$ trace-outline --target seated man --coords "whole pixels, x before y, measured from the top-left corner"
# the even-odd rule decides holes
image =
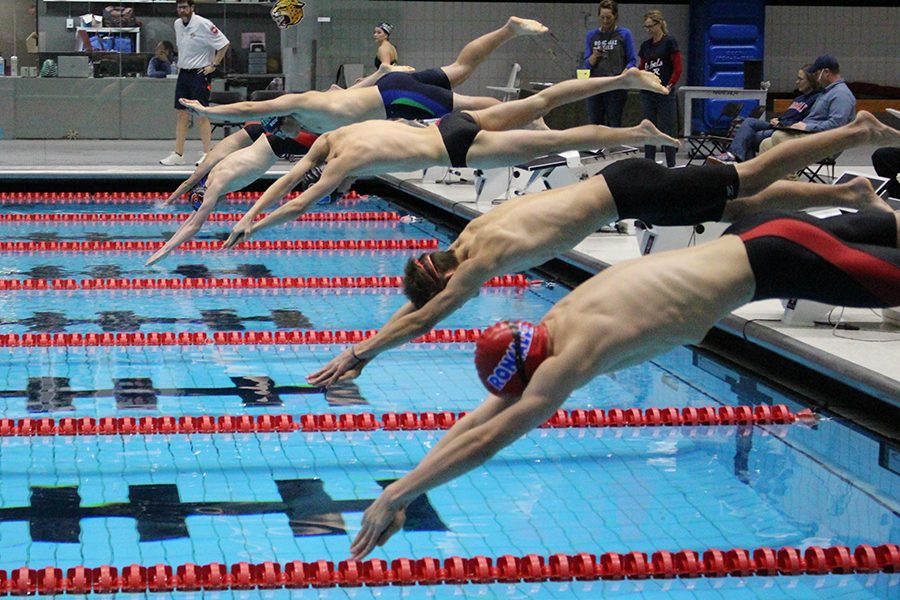
[[[255,181],[269,170],[279,158],[288,159],[306,154],[318,136],[300,130],[291,116],[264,120],[264,124],[250,124],[221,141],[204,159],[188,179],[177,188],[163,204],[169,205],[188,191],[194,212],[180,226],[173,236],[145,262],[147,266],[154,264],[197,233],[215,208],[219,200],[229,193],[242,189]]]
[[[900,147],[884,147],[876,150],[872,156],[872,163],[875,170],[878,175],[890,179],[887,187],[888,195],[892,198],[900,199]]]
[[[292,115],[304,130],[317,133],[330,131],[349,124],[374,119],[423,119],[436,118],[455,110],[484,108],[501,102],[494,98],[464,96],[451,91],[469,77],[476,67],[486,60],[492,52],[508,41],[520,36],[544,34],[548,29],[536,21],[511,16],[505,25],[468,43],[458,55],[455,62],[441,68],[412,72],[392,72],[378,79],[374,86],[331,89],[324,92],[315,91],[287,94],[275,99],[257,102],[243,102],[206,108],[197,102],[185,100],[183,104],[198,115],[246,121],[271,116]],[[378,70],[391,69],[389,65],[382,65]]]
[[[625,159],[609,165],[597,176],[569,186],[520,197],[494,209],[469,223],[448,251],[427,253],[406,265],[404,289],[410,301],[400,308],[377,334],[347,349],[306,379],[316,387],[357,376],[367,360],[423,334],[479,292],[480,287],[492,277],[535,267],[570,249],[605,223],[629,217],[658,225],[691,225],[706,221],[731,221],[767,208],[797,210],[812,206],[841,206],[890,210],[864,178],[857,178],[845,186],[831,186],[792,182],[774,182],[813,160],[853,146],[875,142],[900,139],[900,134],[863,111],[852,124],[819,135],[800,138],[744,163],[686,168],[670,170],[645,159]]]
[[[755,156],[762,141],[773,135],[776,127],[788,127],[802,120],[806,117],[815,101],[821,93],[821,87],[814,75],[805,70],[812,65],[805,65],[799,70],[796,82],[800,95],[794,98],[787,110],[781,116],[766,120],[750,117],[743,120],[734,133],[734,137],[727,151],[714,157],[721,162],[745,161]]]
[[[405,522],[405,507],[420,495],[482,465],[503,448],[549,419],[573,391],[597,376],[640,363],[679,345],[699,342],[716,321],[747,302],[769,298],[803,298],[837,305],[874,308],[900,305],[900,213],[870,210],[823,220],[799,213],[765,212],[735,223],[717,240],[685,249],[647,256],[610,267],[579,286],[549,310],[539,325],[505,320],[486,330],[477,344],[475,359],[478,374],[490,393],[483,403],[456,423],[413,470],[385,488],[363,515],[362,526],[350,548],[352,559],[362,559],[378,545],[383,545]]]
[[[591,125],[562,131],[499,131],[532,123],[557,105],[582,99],[600,89],[647,89],[668,93],[653,73],[632,69],[616,77],[562,82],[526,99],[500,104],[478,111],[448,114],[437,124],[416,127],[408,123],[376,120],[350,125],[320,136],[301,160],[285,175],[272,184],[252,208],[235,226],[224,247],[230,247],[247,239],[256,231],[295,219],[316,201],[332,193],[346,180],[363,175],[376,175],[395,170],[411,170],[438,165],[471,166],[486,168],[517,164],[545,153],[567,149],[587,149],[610,145],[654,143],[677,145],[677,140],[660,133],[649,121],[633,128],[617,129]],[[211,203],[207,208],[201,207],[189,227],[184,226],[150,261],[159,260],[192,235],[213,208]],[[288,194],[299,183],[304,192],[257,223],[253,222],[265,208]],[[287,125],[281,124],[281,129],[288,132]]]
[[[805,71],[816,76],[816,80],[823,86],[823,91],[805,118],[787,128],[777,130],[774,134],[760,144],[759,151],[764,152],[798,134],[821,132],[844,125],[852,121],[855,115],[856,99],[842,77],[837,60],[832,55],[822,55]]]

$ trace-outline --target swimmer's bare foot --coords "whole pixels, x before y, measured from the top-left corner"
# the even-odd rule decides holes
[[[900,130],[892,128],[884,124],[876,118],[870,112],[862,110],[858,112],[856,118],[848,127],[855,129],[860,129],[865,132],[866,142],[882,146],[900,146]]]
[[[416,68],[408,65],[386,65],[382,64],[379,68],[380,70],[383,66],[387,73],[396,72],[412,72],[416,70]]]
[[[632,67],[624,71],[620,76],[622,79],[622,89],[628,89],[643,90],[666,95],[669,93],[669,89],[662,84],[658,76],[651,71],[647,71]]]
[[[511,16],[505,26],[513,32],[515,36],[536,35],[544,34],[550,30],[547,27],[535,20],[519,18],[520,17]]]
[[[857,177],[845,184],[835,186],[845,198],[845,206],[862,210],[870,209],[894,212],[890,205],[883,199],[875,193],[869,181],[864,177]]]
[[[629,128],[633,135],[633,144],[640,145],[656,145],[680,147],[680,142],[676,139],[660,131],[651,121],[644,119],[639,125]]]

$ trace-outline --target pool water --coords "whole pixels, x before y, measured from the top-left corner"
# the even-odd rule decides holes
[[[900,480],[890,444],[827,418],[812,428],[798,425],[536,430],[467,475],[431,491],[410,506],[406,527],[372,555],[377,558],[572,554],[669,550],[877,544],[900,541]],[[21,437],[0,437],[0,569],[144,564],[344,560],[364,509],[386,484],[411,470],[442,435],[433,431]],[[3,418],[211,415],[471,411],[485,395],[473,368],[471,343],[413,343],[381,356],[355,381],[326,391],[306,386],[305,377],[343,348],[336,344],[137,347],[0,348],[0,405]],[[376,329],[405,301],[398,288],[291,290],[1,291],[0,334],[33,332],[242,331]],[[325,598],[501,597],[506,598],[897,598],[900,574],[842,575],[311,589],[304,594]],[[143,253],[5,253],[0,278],[292,277],[398,275],[413,251],[280,252],[235,250],[216,252],[177,252],[155,267],[143,267]],[[785,403],[796,411],[802,404],[773,386],[690,348],[679,348],[651,362],[596,379],[573,395],[565,408],[638,408]],[[561,286],[537,283],[523,288],[487,288],[439,327],[480,329],[508,316],[536,321],[567,291]],[[450,239],[449,234],[429,222],[292,223],[260,239]],[[171,223],[0,223],[3,239],[160,239]],[[285,597],[289,590],[171,593],[167,596]],[[72,206],[5,205],[4,212],[73,212]],[[397,210],[380,198],[354,203],[353,210]],[[148,211],[147,205],[79,207],[80,211]],[[202,236],[223,240],[232,223],[211,223]]]

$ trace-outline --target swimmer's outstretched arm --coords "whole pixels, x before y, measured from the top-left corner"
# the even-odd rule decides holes
[[[195,187],[200,181],[205,176],[221,161],[232,153],[251,145],[253,141],[243,128],[228,136],[215,145],[211,151],[207,153],[203,160],[196,168],[190,177],[186,180],[165,200],[163,204],[170,205],[181,196]]]
[[[475,259],[470,259],[461,264],[447,282],[447,286],[418,310],[409,302],[397,311],[377,334],[345,350],[320,369],[306,377],[309,383],[316,386],[327,386],[335,383],[358,370],[376,356],[383,352],[407,342],[426,333],[445,317],[453,312],[478,293],[481,285],[490,278],[493,272],[479,264]]]
[[[174,235],[166,242],[162,248],[155,253],[146,261],[145,266],[149,266],[154,264],[164,258],[184,242],[192,238],[200,229],[214,209],[218,199],[207,195],[199,208],[189,216],[189,218],[183,222]]]
[[[329,164],[323,171],[320,179],[296,197],[251,226],[249,231],[248,236],[271,227],[296,220],[302,214],[306,212],[313,203],[335,191],[344,179],[343,172],[335,164]],[[299,182],[299,179],[287,190],[288,191]]]
[[[350,547],[351,559],[362,559],[378,545],[383,545],[403,524],[406,506],[420,495],[474,469],[484,463],[500,450],[549,419],[575,388],[571,371],[561,356],[547,358],[535,372],[523,396],[519,399],[507,400],[491,395],[471,414],[457,422],[440,441],[411,472],[388,486],[364,513],[361,528]]]
[[[283,199],[293,189],[299,184],[310,169],[325,161],[329,150],[329,139],[328,135],[322,135],[314,142],[307,154],[302,157],[288,172],[273,183],[234,227],[228,238],[223,245],[223,248],[230,248],[237,244],[248,240],[253,231],[254,221],[268,206]]]
[[[272,116],[286,116],[295,111],[301,110],[305,107],[304,93],[288,93],[273,99],[261,101],[248,101],[212,106],[204,106],[197,101],[181,98],[179,102],[190,111],[201,116],[210,117],[219,117],[232,118],[238,121],[244,121]]]

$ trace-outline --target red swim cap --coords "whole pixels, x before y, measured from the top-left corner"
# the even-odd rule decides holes
[[[503,398],[511,398],[520,396],[530,380],[532,374],[547,357],[548,347],[547,328],[542,324],[535,325],[526,321],[501,321],[485,330],[476,345],[475,360],[477,372],[482,382],[488,391]]]

